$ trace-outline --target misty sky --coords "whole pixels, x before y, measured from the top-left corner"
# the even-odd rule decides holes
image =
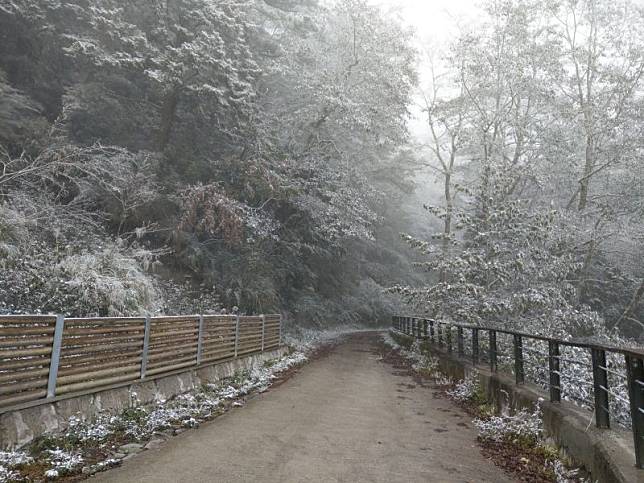
[[[461,22],[468,22],[475,21],[478,1],[472,0],[370,0],[374,4],[394,9],[400,14],[404,21],[415,28],[420,39],[430,38],[439,41],[446,40],[455,33],[457,25]]]
[[[476,0],[370,0],[374,5],[378,5],[387,10],[393,10],[402,18],[403,22],[415,28],[417,44],[420,49],[431,49],[431,46],[444,46],[449,43],[451,39],[457,35],[459,25],[466,26],[476,22],[478,9],[480,1]],[[419,140],[425,138],[427,134],[425,123],[418,106],[411,106],[413,115],[409,125],[412,135]],[[421,85],[424,68],[422,62],[417,66],[421,75]]]

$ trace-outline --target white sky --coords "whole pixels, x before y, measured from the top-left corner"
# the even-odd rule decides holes
[[[460,26],[465,27],[477,22],[479,15],[479,0],[368,0],[373,4],[394,12],[399,15],[404,23],[414,28],[416,32],[416,41],[418,49],[436,52],[441,47],[447,46],[458,33]],[[425,122],[418,106],[411,106],[412,116],[409,125],[410,130],[414,138],[423,140],[427,135]],[[421,79],[421,84],[424,84],[422,77],[427,70],[423,65],[421,55],[421,63],[417,66]]]
[[[457,25],[462,22],[467,23],[476,20],[479,1],[475,0],[370,0],[373,4],[381,6],[386,9],[392,9],[398,12],[404,21],[415,28],[420,40],[428,38],[439,40],[448,40],[457,30]]]

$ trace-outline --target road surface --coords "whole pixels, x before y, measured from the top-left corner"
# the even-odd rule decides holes
[[[379,336],[373,332],[350,336],[327,355],[306,365],[291,379],[217,419],[172,438],[156,449],[146,451],[124,462],[123,466],[95,476],[101,482],[367,482],[511,482],[501,470],[482,456],[476,443],[476,431],[467,415],[448,400],[434,396],[435,388],[419,385],[407,372],[381,361],[377,349]]]

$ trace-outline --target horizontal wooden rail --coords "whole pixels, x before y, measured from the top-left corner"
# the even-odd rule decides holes
[[[559,403],[562,397],[563,378],[568,375],[562,372],[562,362],[571,362],[581,367],[581,362],[576,360],[571,361],[562,356],[562,347],[574,347],[587,350],[591,361],[587,371],[592,374],[594,401],[589,402],[594,406],[596,427],[601,428],[610,428],[610,413],[609,400],[622,399],[630,408],[631,422],[635,451],[636,467],[644,470],[644,350],[637,348],[626,348],[580,341],[558,339],[498,328],[446,322],[415,316],[393,316],[393,328],[398,332],[445,347],[450,354],[453,350],[452,341],[452,333],[455,328],[457,332],[457,357],[465,357],[465,333],[469,330],[471,364],[478,365],[482,356],[486,356],[491,372],[497,372],[499,356],[503,355],[511,359],[516,384],[524,384],[526,377],[524,353],[533,353],[540,357],[544,364],[540,369],[547,377],[540,383],[549,388],[550,402]],[[628,388],[628,400],[612,392],[609,383],[609,376],[624,377]],[[607,364],[607,354],[622,356],[625,374],[618,373]],[[498,341],[498,334],[504,334],[512,337],[512,349],[509,354],[501,354]],[[547,342],[547,353],[527,348],[525,342],[529,340]],[[487,333],[487,353],[481,353],[480,336]]]
[[[198,315],[163,317],[65,318],[61,316],[21,315],[0,316],[0,413],[72,397],[76,394],[89,394],[140,381],[167,376],[182,371],[222,362],[239,356],[273,350],[281,346],[281,315],[255,316],[219,315]]]

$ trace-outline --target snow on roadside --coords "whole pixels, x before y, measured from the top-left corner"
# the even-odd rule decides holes
[[[441,381],[442,385],[451,383],[451,380],[439,371],[439,365],[437,360],[428,354],[423,353],[420,349],[420,345],[418,340],[414,340],[413,344],[407,349],[396,342],[396,341],[389,332],[382,334],[383,342],[394,350],[399,351],[402,356],[412,362],[412,369],[416,371],[424,371],[432,374]]]
[[[21,465],[30,463],[34,460],[22,451],[16,451],[14,452],[0,452],[0,482],[6,482],[18,480],[20,475],[15,469]]]
[[[124,410],[120,415],[100,414],[91,422],[84,421],[78,416],[71,417],[64,432],[46,435],[25,448],[9,452],[0,452],[0,483],[27,481],[20,471],[32,464],[46,466],[41,478],[52,480],[66,475],[78,473],[82,467],[84,473],[91,474],[118,464],[128,451],[122,449],[128,445],[133,452],[142,450],[145,443],[163,431],[172,431],[178,428],[194,428],[217,412],[222,412],[228,407],[243,406],[239,399],[253,392],[264,392],[280,374],[307,361],[307,353],[296,351],[281,358],[268,361],[256,365],[249,370],[240,372],[219,384],[207,384],[200,388],[167,400],[162,400],[151,406],[137,406]],[[83,468],[84,461],[83,452],[87,447],[103,447],[108,456],[105,460]],[[37,450],[38,442],[47,441],[47,449]],[[132,400],[137,402],[137,394],[131,393]],[[123,438],[131,442],[127,445],[123,444]],[[312,342],[309,347],[315,347]]]
[[[476,418],[472,421],[478,430],[480,439],[496,442],[501,442],[507,439],[511,440],[521,438],[528,446],[547,449],[548,446],[545,441],[543,431],[543,415],[540,400],[532,410],[520,409],[515,414],[485,415]],[[429,356],[422,353],[418,341],[414,340],[408,349],[402,346],[387,332],[381,336],[385,344],[393,350],[397,351],[406,359],[411,362],[414,370],[424,369],[427,363],[433,368],[432,372],[438,385],[454,386],[445,392],[448,397],[460,403],[471,402],[485,402],[480,400],[480,385],[476,371],[468,375],[466,379],[454,382],[442,374],[432,365],[433,359]],[[578,468],[570,468],[559,458],[558,454],[553,454],[550,458],[546,458],[544,470],[550,470],[556,483],[584,483],[588,481],[580,477]]]

